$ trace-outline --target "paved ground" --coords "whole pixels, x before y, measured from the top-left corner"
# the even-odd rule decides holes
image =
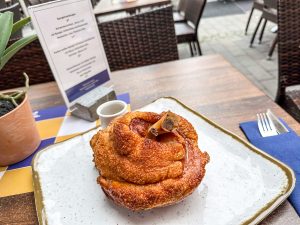
[[[236,15],[230,15],[217,17],[203,18],[199,27],[199,38],[203,53],[203,55],[216,54],[221,54],[256,85],[273,99],[275,98],[277,87],[277,75],[278,71],[277,58],[277,48],[275,51],[271,60],[267,60],[267,55],[272,42],[275,36],[275,34],[271,32],[271,28],[275,25],[270,22],[267,25],[262,43],[259,45],[257,40],[252,48],[249,47],[250,38],[260,16],[259,12],[254,13],[247,36],[244,35],[245,26],[249,15],[249,11],[245,13]],[[189,48],[187,44],[181,44],[178,46],[180,58],[185,58],[190,57]]]

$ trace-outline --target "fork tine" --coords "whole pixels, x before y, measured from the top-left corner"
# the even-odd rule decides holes
[[[262,113],[264,120],[264,121],[266,125],[267,130],[272,130],[271,125],[270,127],[270,123],[265,113]]]
[[[260,115],[259,114],[255,114],[257,115],[258,126],[260,131],[263,132],[264,131],[262,125],[262,120],[261,122]]]
[[[267,127],[264,119],[262,115],[262,113],[259,113],[260,118],[262,125],[263,130],[266,131],[267,131]]]
[[[271,122],[268,117],[267,114],[263,113],[258,113],[257,115],[257,119],[258,127],[260,132],[263,137],[267,137],[277,135],[277,133],[276,129],[272,128],[272,126]]]

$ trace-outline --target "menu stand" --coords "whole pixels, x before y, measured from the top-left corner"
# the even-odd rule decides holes
[[[96,111],[99,106],[104,103],[111,100],[115,100],[116,99],[116,95],[115,91],[111,88],[103,87],[104,86],[100,86],[91,91],[86,95],[82,96],[82,97],[77,99],[75,104],[70,108],[71,112],[71,115],[78,117],[85,120],[93,122],[100,118],[98,116]]]
[[[30,6],[28,11],[40,41],[49,64],[65,102],[72,115],[88,121],[95,121],[98,119],[97,110],[98,106],[105,102],[116,99],[116,95],[112,87],[109,83],[110,77],[110,73],[109,68],[95,17],[93,12],[93,8],[90,0],[57,0],[41,4]]]

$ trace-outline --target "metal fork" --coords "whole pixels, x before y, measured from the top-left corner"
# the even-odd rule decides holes
[[[274,125],[266,113],[258,113],[257,115],[258,127],[260,132],[263,138],[264,137],[274,136],[278,134]]]

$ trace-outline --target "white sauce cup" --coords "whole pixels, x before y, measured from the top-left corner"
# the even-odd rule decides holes
[[[101,128],[106,128],[111,121],[115,118],[119,116],[124,115],[127,111],[127,103],[123,101],[119,100],[113,100],[104,103],[99,106],[96,111],[100,119],[101,123]]]

